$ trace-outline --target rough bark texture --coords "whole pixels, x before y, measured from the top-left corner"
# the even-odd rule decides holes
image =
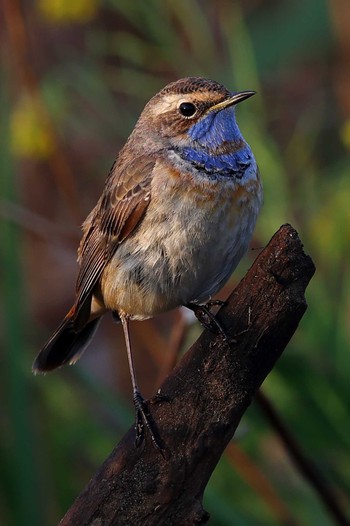
[[[254,395],[293,335],[306,309],[305,289],[314,272],[312,260],[305,255],[296,231],[290,225],[283,225],[275,235],[229,298],[226,306],[219,310],[218,319],[231,340],[228,345],[221,337],[205,331],[161,386],[161,393],[170,400],[151,404],[150,409],[167,449],[166,461],[153,447],[148,436],[140,448],[135,448],[133,427],[107,459],[60,523],[61,526],[164,525],[191,525],[206,524],[209,516],[202,506],[203,493],[210,476],[226,446],[233,436],[243,414],[250,404]]]

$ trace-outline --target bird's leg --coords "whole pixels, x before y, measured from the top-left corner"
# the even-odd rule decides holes
[[[193,311],[195,315],[202,325],[206,328],[212,332],[221,334],[221,335],[225,341],[229,340],[227,335],[225,331],[219,322],[214,314],[210,311],[211,307],[219,305],[219,306],[223,306],[227,303],[220,300],[210,300],[207,304],[201,304],[189,303],[185,306]]]
[[[162,442],[158,436],[154,427],[154,423],[148,409],[147,404],[140,392],[137,383],[133,357],[130,340],[129,329],[129,321],[127,316],[119,314],[124,333],[131,379],[133,392],[133,399],[136,412],[135,425],[136,437],[135,442],[137,447],[142,443],[144,436],[144,427],[146,427],[152,440],[153,446],[163,453],[164,448]]]

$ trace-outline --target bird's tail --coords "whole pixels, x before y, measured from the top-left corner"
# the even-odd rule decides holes
[[[75,305],[68,313],[50,339],[37,356],[33,364],[32,369],[34,373],[42,373],[50,371],[65,364],[74,364],[80,357],[96,331],[100,318],[98,317],[86,323],[83,327],[77,329],[76,318],[76,310]]]

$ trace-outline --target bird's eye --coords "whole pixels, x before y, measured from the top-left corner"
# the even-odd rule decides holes
[[[196,112],[197,110],[196,106],[192,103],[188,102],[184,102],[180,104],[179,109],[180,113],[185,117],[189,117],[193,116]]]

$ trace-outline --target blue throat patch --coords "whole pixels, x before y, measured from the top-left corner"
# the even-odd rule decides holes
[[[189,140],[190,145],[182,148],[180,152],[181,157],[200,169],[205,170],[209,175],[242,178],[245,171],[251,163],[252,155],[251,149],[244,140],[236,123],[234,109],[231,107],[215,113],[209,113],[206,117],[195,124],[188,131]],[[236,143],[237,149],[233,148],[232,153],[221,153],[225,146],[230,143]]]

